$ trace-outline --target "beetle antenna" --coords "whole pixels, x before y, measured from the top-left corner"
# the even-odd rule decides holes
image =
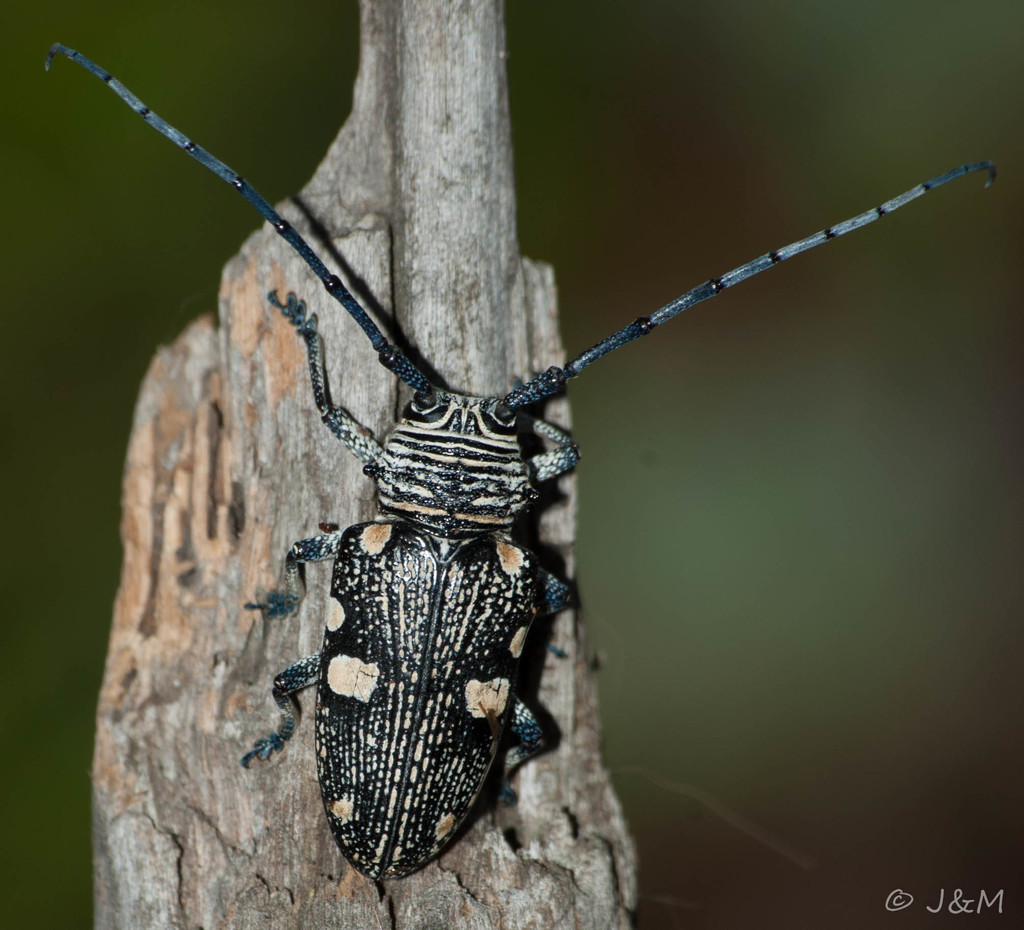
[[[682,295],[648,316],[642,316],[580,354],[563,368],[552,367],[542,374],[512,390],[502,401],[511,409],[522,407],[561,391],[566,382],[595,361],[625,344],[650,333],[653,329],[691,307],[715,296],[725,290],[796,255],[851,232],[893,212],[931,190],[967,174],[982,171],[988,172],[987,188],[996,177],[995,165],[988,160],[960,166],[922,183],[874,208],[805,238],[767,253],[720,276],[709,280]]]
[[[156,114],[118,80],[81,53],[57,42],[49,50],[46,61],[47,71],[55,55],[61,55],[80,65],[99,78],[123,101],[149,125],[178,146],[194,159],[230,185],[265,218],[318,277],[329,294],[340,303],[368,337],[381,363],[401,380],[417,391],[428,391],[431,387],[430,382],[400,350],[388,341],[364,309],[336,274],[331,273],[310,245],[269,203],[248,181],[221,161],[199,146]]]

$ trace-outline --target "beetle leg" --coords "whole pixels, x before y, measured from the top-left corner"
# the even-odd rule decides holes
[[[514,699],[510,728],[519,740],[518,745],[513,746],[506,752],[503,777],[499,793],[500,798],[505,804],[514,805],[517,801],[517,795],[509,783],[509,775],[512,769],[536,754],[542,747],[542,732],[539,724],[533,714],[517,696]]]
[[[257,756],[263,759],[268,759],[272,752],[283,750],[285,742],[290,739],[294,732],[298,721],[299,708],[292,695],[296,692],[317,682],[320,676],[321,658],[319,653],[302,659],[281,672],[273,681],[272,695],[282,714],[282,722],[279,730],[256,742],[253,748],[241,758],[241,765],[246,768],[250,761]]]
[[[542,568],[538,572],[538,585],[535,597],[535,604],[538,616],[543,616],[556,613],[567,607],[571,599],[571,591],[568,585],[560,580]]]
[[[308,562],[317,562],[335,558],[338,553],[342,536],[342,531],[335,531],[311,538],[300,540],[293,544],[286,556],[282,589],[259,595],[260,601],[244,604],[246,610],[263,610],[267,619],[274,619],[287,616],[295,612],[305,594],[305,587],[299,571],[299,565]]]
[[[569,433],[545,421],[520,414],[529,423],[534,432],[556,444],[556,448],[531,457],[527,462],[532,482],[541,482],[565,473],[574,467],[580,458],[579,447]]]
[[[534,600],[538,616],[544,616],[556,613],[568,606],[571,599],[571,590],[569,586],[544,569],[539,569],[538,576],[538,585]],[[546,649],[558,658],[566,658],[568,653],[548,642]]]
[[[269,302],[280,310],[306,342],[310,375],[315,402],[323,422],[342,443],[363,462],[368,464],[381,455],[383,450],[369,429],[363,426],[345,409],[332,403],[328,391],[323,356],[323,341],[317,329],[317,319],[315,314],[307,317],[305,303],[289,292],[283,305],[279,300],[275,291],[268,293]]]

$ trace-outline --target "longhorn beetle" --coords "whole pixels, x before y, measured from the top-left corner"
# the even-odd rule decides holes
[[[514,800],[507,773],[541,748],[541,728],[514,691],[518,663],[533,616],[560,611],[569,602],[569,587],[541,567],[536,556],[511,540],[511,525],[538,495],[535,486],[573,469],[580,455],[569,434],[523,411],[558,392],[587,366],[697,304],[789,258],[875,221],[936,187],[969,173],[987,171],[989,185],[996,173],[988,161],[959,166],[844,222],[761,256],[699,286],[605,338],[562,367],[553,367],[499,396],[478,398],[439,389],[390,342],[336,274],[332,274],[304,238],[243,178],[156,115],[116,79],[75,50],[56,43],[46,59],[64,55],[98,77],[151,126],[237,190],[292,247],[366,334],[382,365],[415,392],[401,418],[381,443],[326,396],[323,350],[316,319],[294,295],[267,297],[306,343],[314,402],[327,428],[364,463],[364,472],[376,482],[379,514],[374,521],[295,542],[286,555],[282,587],[246,608],[261,610],[267,620],[295,613],[304,594],[299,565],[333,559],[332,598],[321,651],[292,664],[274,679],[272,694],[282,714],[281,726],[242,757],[243,765],[281,750],[297,726],[294,693],[317,684],[316,755],[324,808],[338,847],[359,871],[373,879],[402,876],[419,868],[442,849],[471,810],[507,726],[519,740],[504,759],[503,799]],[[554,447],[524,459],[516,435],[523,424]]]

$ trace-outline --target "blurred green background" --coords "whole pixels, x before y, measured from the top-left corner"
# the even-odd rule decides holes
[[[570,353],[714,274],[871,206],[954,164],[992,157],[1002,176],[989,192],[978,177],[959,181],[894,217],[733,290],[587,372],[571,390],[582,451],[579,581],[601,667],[607,755],[642,853],[640,928],[864,927],[886,918],[902,928],[960,926],[955,917],[923,910],[961,887],[965,898],[1004,889],[1003,916],[970,917],[971,926],[1019,926],[1024,909],[1021,568],[1022,257],[1024,237],[1024,4],[1012,2],[782,0],[774,3],[511,3],[507,12],[522,251],[555,264]],[[119,568],[119,482],[135,393],[152,353],[197,315],[215,310],[220,268],[257,221],[238,199],[139,122],[93,79],[66,63],[44,77],[43,55],[56,39],[80,48],[115,73],[156,109],[280,201],[306,182],[348,111],[357,47],[355,3],[8,4],[0,18],[9,46],[2,62],[5,306],[3,383],[4,669],[1,862],[5,924],[67,928],[91,925],[89,782],[94,706]],[[703,791],[816,862],[809,870],[736,830],[694,797]],[[915,895],[914,906],[890,918],[883,902],[897,886]]]

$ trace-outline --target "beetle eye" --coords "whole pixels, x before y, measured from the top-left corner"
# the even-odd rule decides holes
[[[404,416],[422,423],[435,423],[444,419],[448,414],[450,407],[448,396],[439,391],[431,389],[416,392],[405,408]]]
[[[421,411],[428,410],[437,404],[437,396],[432,387],[428,390],[422,390],[415,393],[412,400],[414,409]]]
[[[517,419],[516,413],[499,400],[489,407],[484,410],[486,418],[493,426],[492,427],[503,433],[510,434],[515,431]]]
[[[504,425],[511,426],[515,424],[516,414],[501,401],[498,401],[493,410],[493,416],[498,422]]]

